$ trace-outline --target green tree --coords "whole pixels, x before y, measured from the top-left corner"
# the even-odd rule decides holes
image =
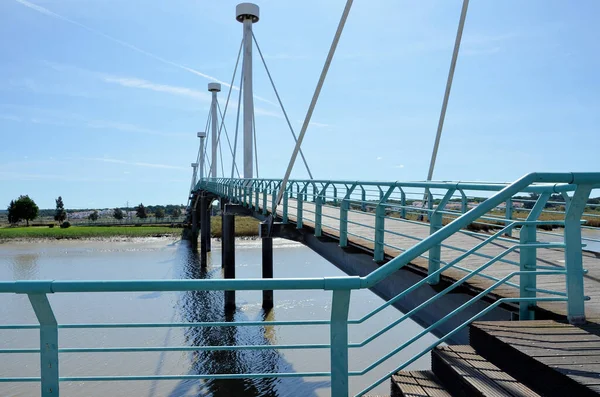
[[[148,217],[146,209],[142,203],[141,203],[135,208],[136,212],[136,216],[141,219],[144,219]]]
[[[27,195],[22,195],[15,201],[16,215],[17,219],[19,220],[23,219],[27,221],[27,226],[29,226],[29,221],[37,218],[39,212],[39,208],[33,200]]]
[[[118,220],[122,220],[124,218],[124,214],[122,210],[119,208],[115,208],[113,211],[113,217]]]
[[[181,209],[177,207],[172,210],[172,215],[171,213],[172,218],[177,218],[181,216]]]
[[[157,219],[163,219],[165,216],[165,212],[163,208],[160,207],[155,210],[155,214],[154,214]]]
[[[89,219],[94,222],[98,220],[99,216],[98,212],[95,210],[88,216],[88,220]]]
[[[18,214],[16,205],[15,200],[11,200],[11,201],[7,209],[8,213],[7,218],[8,216],[8,222],[11,224],[15,224],[19,222],[20,220]]]
[[[56,209],[54,217],[54,220],[60,223],[64,222],[66,220],[67,214],[64,208],[64,204],[61,196],[60,196],[55,200],[56,202]]]

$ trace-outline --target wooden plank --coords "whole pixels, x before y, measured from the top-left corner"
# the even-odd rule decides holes
[[[475,322],[472,327],[493,337],[488,343],[492,343],[497,340],[529,357],[541,365],[565,375],[569,378],[583,386],[596,390],[600,385],[600,336],[580,327],[551,321],[529,321],[525,322]],[[588,329],[595,331],[599,328],[599,324],[593,323],[588,325]]]
[[[401,395],[408,397],[451,397],[451,396],[440,383],[439,381],[431,371],[403,371],[392,376],[392,395],[395,395],[394,391],[401,391]]]
[[[470,346],[447,346],[436,348],[434,355],[445,362],[457,374],[461,377],[463,381],[469,384],[482,395],[490,397],[497,396],[524,396],[539,397],[539,395],[504,372],[478,355]]]

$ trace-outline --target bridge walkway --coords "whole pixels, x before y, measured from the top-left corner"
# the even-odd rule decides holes
[[[409,221],[386,217],[384,241],[384,253],[390,259],[397,256],[418,242],[429,236],[429,224],[425,222]],[[372,252],[374,248],[375,230],[375,213],[351,209],[348,212],[348,243],[356,247]],[[591,298],[585,305],[587,318],[600,318],[600,254],[584,251],[583,256],[584,268],[589,270],[584,279],[585,294]],[[443,277],[450,282],[458,280],[466,275],[468,270],[473,270],[484,264],[490,258],[502,253],[512,245],[519,244],[518,232],[515,232],[514,244],[507,241],[494,241],[478,250],[489,257],[472,255],[460,261],[460,265],[465,271],[454,267],[442,272]],[[441,260],[447,263],[484,240],[486,234],[477,235],[462,233],[457,233],[446,240],[441,250]],[[466,283],[476,292],[482,291],[494,284],[496,280],[506,276],[512,272],[519,270],[518,266],[504,262],[497,262],[481,274],[485,276],[476,275]],[[322,228],[323,234],[339,239],[340,215],[340,207],[324,204],[322,208]],[[537,264],[552,268],[564,266],[565,260],[564,249],[537,249]],[[539,275],[536,288],[566,292],[566,284],[564,275]],[[519,277],[513,277],[511,281],[513,285],[503,285],[496,288],[490,298],[519,297]],[[302,225],[315,228],[315,203],[308,201],[302,201]],[[562,302],[537,302],[538,307],[560,316],[566,316],[566,305]],[[288,198],[288,220],[296,224],[298,204],[296,198]],[[428,258],[424,255],[410,263],[427,274]],[[516,249],[506,255],[503,259],[519,264],[520,251]],[[279,216],[284,217],[281,206],[276,210]],[[272,202],[272,196],[267,194],[267,204]],[[551,296],[542,292],[538,292],[538,296]],[[262,200],[259,200],[259,207],[262,211]]]

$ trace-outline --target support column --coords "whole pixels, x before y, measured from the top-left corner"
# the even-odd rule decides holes
[[[265,279],[269,278],[273,278],[273,237],[262,237],[262,278]],[[263,301],[262,305],[263,309],[268,310],[273,308],[273,290],[263,290]]]
[[[204,179],[204,165],[205,161],[204,156],[204,140],[206,137],[206,132],[202,131],[197,133],[197,137],[200,138],[200,143],[199,154],[200,152],[199,161],[200,161],[199,168],[199,173],[198,180],[200,181]]]
[[[221,91],[221,85],[218,83],[208,83],[208,91],[212,93],[211,114],[212,127],[211,138],[211,163],[210,178],[217,178],[217,148],[218,150],[217,123],[218,118],[217,115],[217,93]]]
[[[198,200],[199,200],[198,196],[194,196],[191,203],[192,215],[191,235],[190,238],[193,249],[198,249],[198,244],[199,226],[198,211]]]
[[[235,279],[235,215],[230,213],[223,213],[222,233],[223,231],[222,240],[223,250],[222,265],[224,269],[224,279]],[[224,291],[225,309],[227,310],[235,310],[235,291]]]
[[[243,123],[243,146],[244,178],[253,178],[253,118],[254,114],[253,95],[253,91],[252,54],[253,41],[252,32],[252,24],[258,22],[259,18],[259,8],[256,4],[248,3],[241,3],[236,6],[236,19],[243,24],[243,38],[244,42],[243,55],[243,109],[244,114]]]
[[[200,199],[200,222],[201,226],[200,235],[201,266],[202,267],[207,267],[207,253],[209,250],[207,245],[210,240],[210,214],[207,210],[208,204],[208,199],[204,193],[202,193]]]

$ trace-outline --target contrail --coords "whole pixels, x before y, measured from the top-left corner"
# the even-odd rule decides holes
[[[43,14],[72,24],[115,43],[168,65],[178,68],[221,84],[230,88],[230,84],[211,76],[181,64],[176,63],[146,51],[136,46],[121,40],[78,22],[53,12],[43,7],[24,0],[14,0],[24,6]],[[277,104],[269,100],[255,95],[254,97],[258,100],[277,106]],[[240,90],[238,86],[231,87],[236,90]]]

